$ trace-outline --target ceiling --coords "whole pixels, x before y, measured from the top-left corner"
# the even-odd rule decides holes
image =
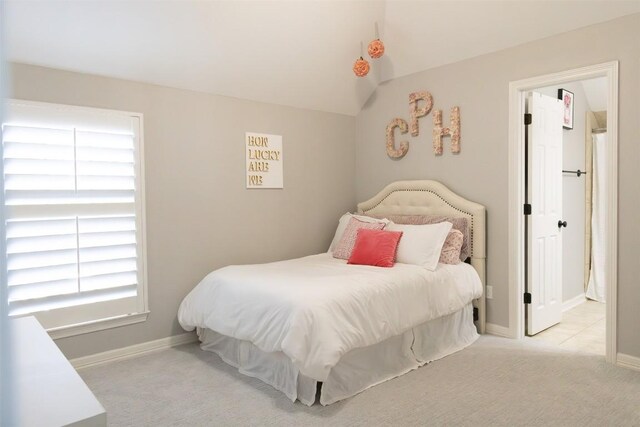
[[[5,2],[8,59],[13,61],[265,102],[324,111],[356,115],[379,82],[505,48],[640,11],[640,1],[489,0],[361,1],[338,0],[296,1],[260,1],[46,0],[10,0]],[[380,60],[370,60],[373,68],[366,78],[356,78],[351,69],[360,52],[361,40],[365,46],[373,39],[376,21],[387,50]]]

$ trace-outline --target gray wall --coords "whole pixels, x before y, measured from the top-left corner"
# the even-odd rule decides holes
[[[563,220],[567,221],[569,227],[562,229],[563,256],[562,260],[563,276],[563,302],[585,293],[584,278],[585,205],[586,175],[578,177],[574,174],[563,174]],[[574,129],[563,129],[563,170],[585,170],[585,143],[586,112],[590,110],[583,87],[580,81],[561,85],[537,89],[535,91],[557,99],[558,88],[563,88],[574,93]]]
[[[636,307],[640,299],[637,272],[640,243],[640,183],[636,176],[640,158],[640,84],[640,13],[605,23],[588,27],[531,43],[392,80],[379,86],[356,119],[356,196],[358,200],[368,199],[387,183],[401,179],[434,179],[442,181],[454,191],[487,207],[488,233],[487,284],[492,285],[494,298],[488,301],[488,321],[508,328],[508,181],[507,145],[508,141],[508,86],[511,81],[614,60],[620,62],[619,120],[619,231],[618,298],[618,352],[640,357],[640,336],[637,332],[640,314]],[[461,107],[462,153],[452,156],[447,145],[441,158],[433,156],[431,140],[431,116],[420,119],[420,136],[403,138],[410,141],[410,150],[404,159],[394,161],[387,157],[385,149],[385,127],[393,117],[409,118],[408,93],[418,90],[429,90],[434,96],[434,108],[443,109],[444,120],[448,121],[450,107],[457,105]]]
[[[176,320],[177,308],[183,297],[211,270],[228,264],[257,263],[290,258],[326,251],[340,215],[354,207],[355,118],[347,116],[266,104],[163,87],[13,63],[11,97],[23,99],[140,112],[144,114],[146,200],[149,304],[151,312],[147,321],[140,324],[57,340],[66,357],[73,358],[183,333]],[[284,190],[245,190],[244,136],[246,131],[283,135]]]

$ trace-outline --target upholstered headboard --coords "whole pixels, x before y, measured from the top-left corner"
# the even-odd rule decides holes
[[[484,333],[486,314],[486,303],[484,290],[485,282],[486,254],[486,218],[485,207],[479,204],[468,200],[456,194],[439,182],[430,180],[416,180],[414,181],[398,181],[390,184],[371,199],[358,204],[358,213],[368,215],[384,216],[391,215],[444,215],[454,217],[465,217],[469,219],[470,227],[470,240],[471,264],[477,271],[483,285],[483,296],[474,302],[478,310],[478,318],[477,325],[480,333]]]

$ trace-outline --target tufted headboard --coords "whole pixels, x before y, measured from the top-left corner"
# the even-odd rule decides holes
[[[485,207],[479,204],[468,200],[454,193],[440,182],[429,180],[415,180],[413,181],[398,181],[390,184],[371,199],[358,204],[358,213],[368,215],[384,216],[389,215],[440,215],[469,218],[470,228],[470,240],[471,264],[476,270],[483,284],[483,295],[473,303],[478,310],[478,317],[477,326],[480,333],[484,333],[486,318],[486,303],[484,290],[485,282],[486,254],[486,214]]]

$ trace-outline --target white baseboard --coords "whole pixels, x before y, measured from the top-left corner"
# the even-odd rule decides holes
[[[563,302],[562,307],[562,311],[565,312],[587,301],[585,293],[584,293],[577,295],[577,296]]]
[[[70,360],[75,369],[79,369],[111,362],[132,358],[172,347],[197,341],[198,336],[193,332],[172,336],[152,341],[150,341],[126,347],[86,356]]]
[[[640,357],[631,356],[623,353],[617,353],[617,359],[616,364],[619,366],[630,369],[640,371]]]
[[[505,327],[498,325],[490,323],[486,323],[486,328],[485,326],[486,333],[493,335],[499,336],[501,337],[512,338],[512,336],[510,328]]]

